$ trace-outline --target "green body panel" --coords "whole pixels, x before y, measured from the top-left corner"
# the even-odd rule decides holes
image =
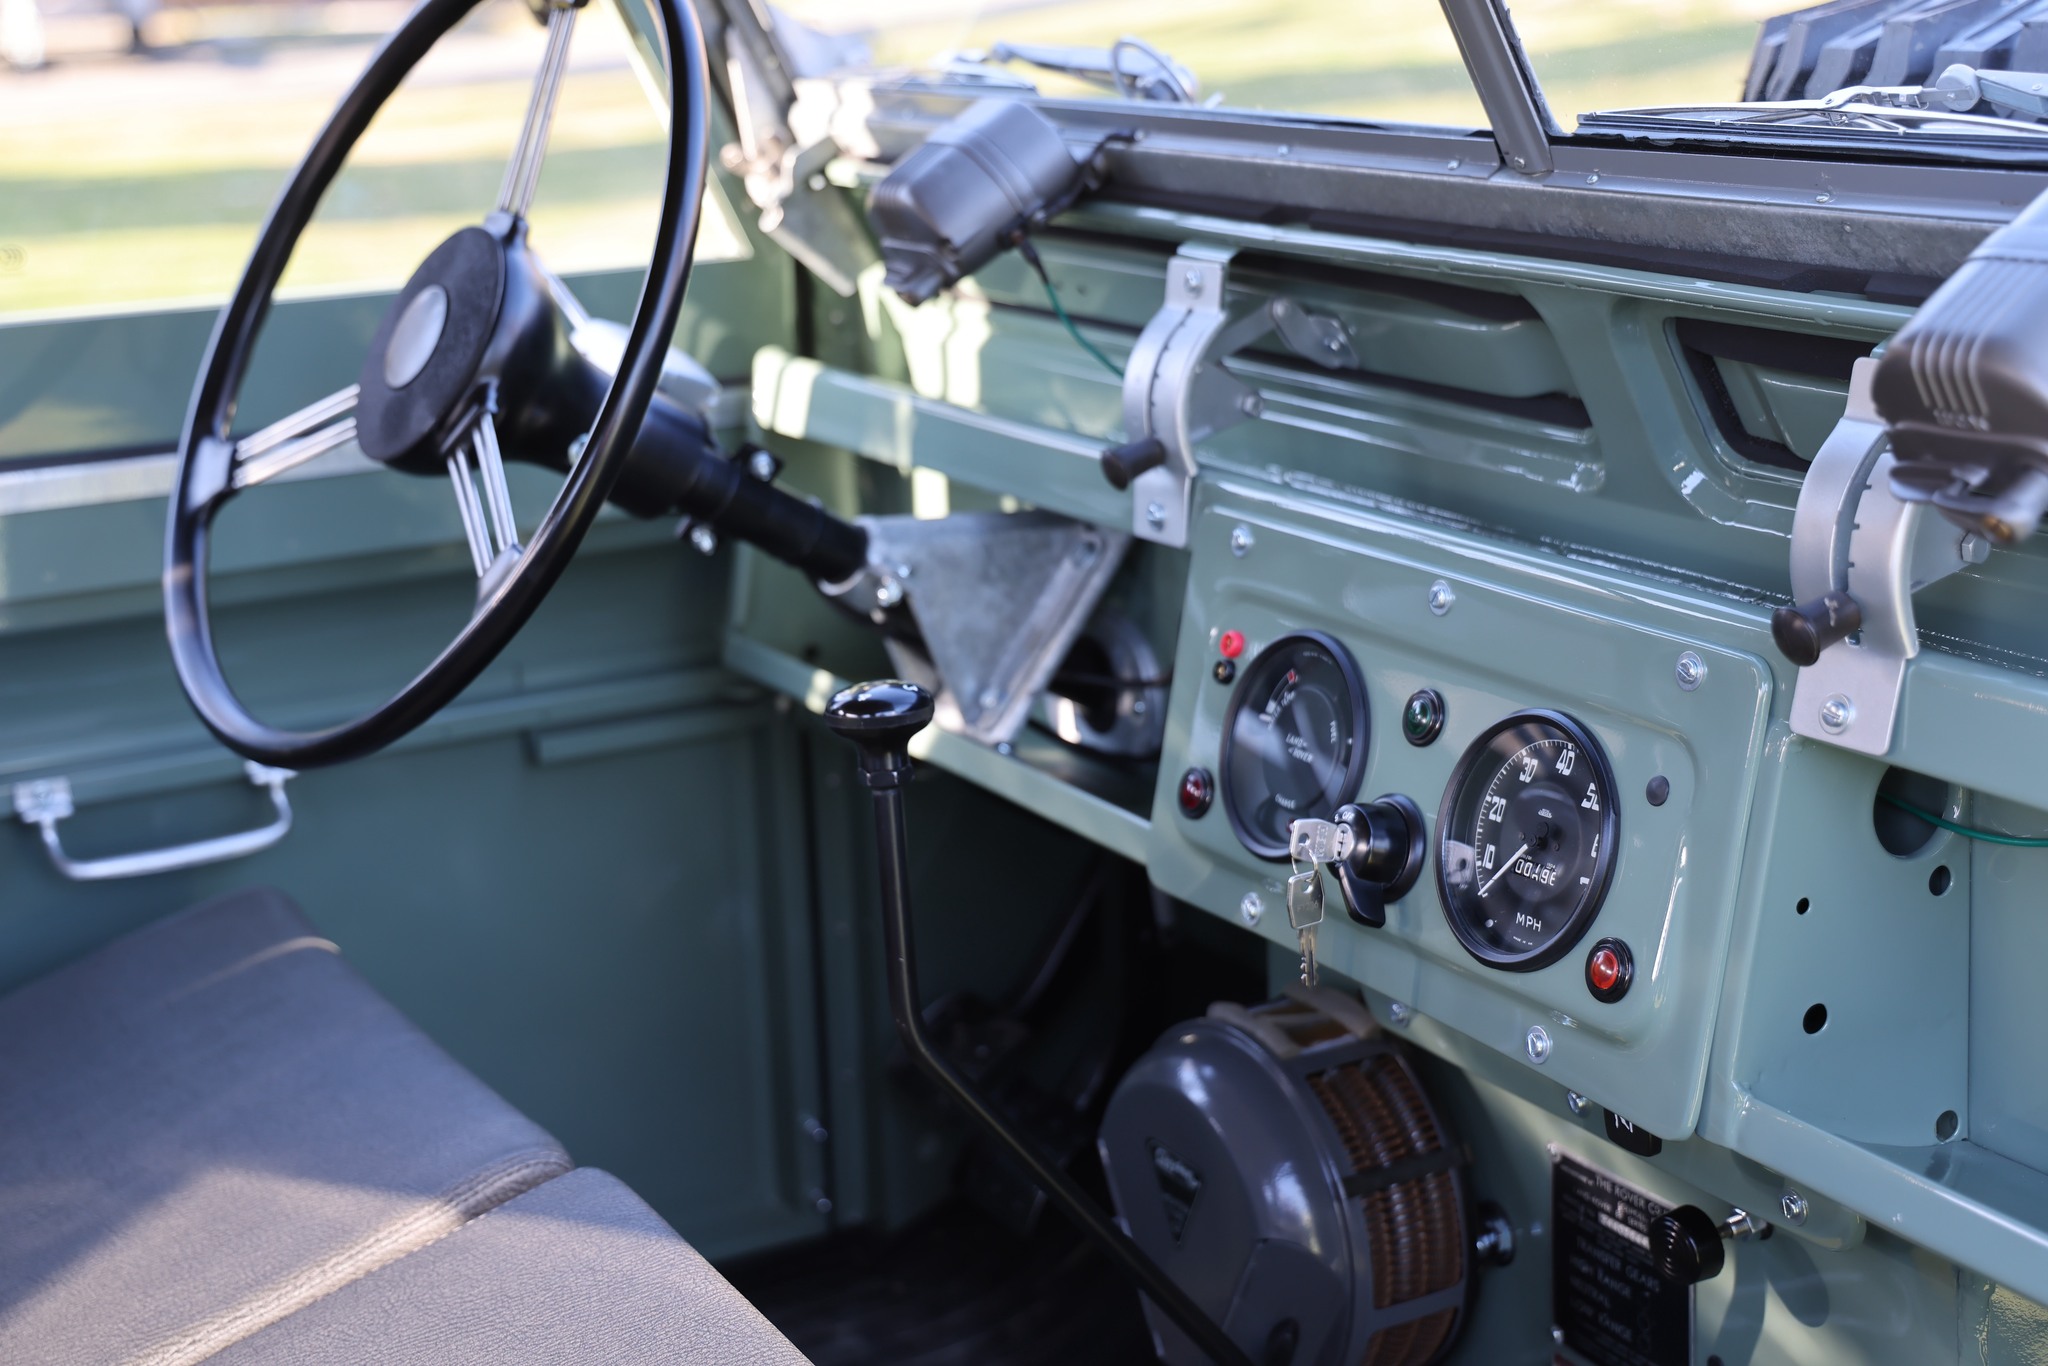
[[[995,754],[949,735],[927,737],[928,760],[1122,854],[1138,843],[1154,884],[1236,926],[1247,891],[1262,896],[1277,985],[1293,972],[1278,868],[1242,851],[1219,813],[1189,823],[1172,794],[1182,766],[1214,763],[1226,690],[1206,679],[1218,631],[1235,627],[1257,644],[1288,628],[1332,628],[1360,657],[1377,722],[1362,796],[1408,791],[1431,819],[1462,742],[1510,709],[1555,705],[1591,724],[1607,748],[1624,798],[1622,868],[1593,935],[1617,932],[1662,960],[1620,1007],[1597,1006],[1579,984],[1580,954],[1527,977],[1489,972],[1464,955],[1444,924],[1430,872],[1377,933],[1334,919],[1320,937],[1324,964],[1360,983],[1383,1020],[1394,1001],[1412,1009],[1405,1034],[1447,1064],[1430,1072],[1520,1223],[1545,1217],[1549,1143],[1559,1143],[1664,1198],[1772,1212],[1788,1189],[1808,1200],[1807,1224],[1738,1254],[1735,1274],[1699,1291],[1696,1359],[1768,1363],[2038,1360],[2048,1279],[2048,1120],[2033,1041],[2048,1030],[2035,852],[1975,846],[1941,833],[1904,858],[1885,851],[1874,829],[1875,792],[1890,764],[1952,785],[1968,818],[2028,834],[2048,828],[2037,756],[2048,747],[2036,595],[2048,586],[2035,550],[1998,555],[1921,596],[1926,648],[1910,669],[1893,753],[1877,762],[1796,738],[1783,723],[1794,675],[1769,642],[1768,611],[1783,598],[1796,474],[1744,460],[1714,430],[1670,331],[1679,316],[1880,342],[1909,311],[1852,300],[1105,207],[1072,220],[1157,244],[1049,238],[1044,252],[1068,307],[1115,360],[1157,303],[1164,247],[1189,239],[1433,279],[1522,295],[1547,325],[1598,440],[1334,375],[1319,387],[1323,421],[1291,421],[1288,396],[1315,378],[1255,356],[1234,368],[1268,398],[1267,414],[1205,442],[1178,633],[1168,739],[1143,819],[1111,813],[1070,754]],[[948,300],[908,311],[866,282],[876,350],[835,363],[766,350],[755,359],[754,421],[781,446],[832,445],[898,471],[920,470],[1112,527],[1127,525],[1129,502],[1102,483],[1091,454],[1122,434],[1118,386],[1041,309],[1034,279],[1003,265]],[[873,667],[789,619],[787,584],[741,575],[726,662],[816,709],[837,681]],[[1547,1262],[1540,1228],[1454,1359],[1547,1361]],[[1751,366],[1738,408],[1804,455],[1840,409],[1838,386]],[[1391,723],[1409,689],[1444,690],[1451,725],[1429,750],[1402,745]],[[1603,1105],[1668,1138],[1658,1158],[1632,1158],[1598,1134]],[[1701,654],[1709,681],[1687,694],[1672,675],[1681,649]],[[1459,594],[1450,614],[1433,617],[1424,595],[1439,576]],[[1542,1068],[1521,1050],[1534,1022],[1556,1043]],[[1671,802],[1654,810],[1640,796],[1651,773],[1671,778]],[[1226,548],[1239,524],[1255,542],[1241,560]],[[1820,1002],[1830,1021],[1810,1036],[1801,1018]],[[1594,1102],[1585,1119],[1568,1112],[1567,1088]]]

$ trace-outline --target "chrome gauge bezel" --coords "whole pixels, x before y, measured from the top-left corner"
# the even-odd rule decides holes
[[[1446,923],[1469,954],[1484,965],[1505,971],[1530,972],[1552,965],[1571,953],[1595,921],[1611,886],[1619,859],[1619,796],[1606,751],[1588,728],[1566,713],[1547,709],[1529,709],[1512,714],[1488,726],[1463,752],[1443,793],[1435,829],[1436,882]],[[1466,787],[1489,760],[1504,766],[1508,758],[1492,754],[1497,739],[1519,728],[1535,726],[1558,732],[1584,755],[1603,796],[1598,850],[1592,879],[1562,928],[1539,948],[1520,954],[1505,952],[1479,935],[1461,912],[1462,894],[1454,895],[1449,879],[1446,846],[1456,829]]]
[[[1240,673],[1222,719],[1217,788],[1231,828],[1244,847],[1261,858],[1283,860],[1288,852],[1284,837],[1275,842],[1253,827],[1239,808],[1235,776],[1236,730],[1240,714],[1261,679],[1267,679],[1274,662],[1290,651],[1310,645],[1326,654],[1335,664],[1349,697],[1348,717],[1352,728],[1352,743],[1345,768],[1333,791],[1326,791],[1314,809],[1304,809],[1300,815],[1329,819],[1341,805],[1355,800],[1370,756],[1370,711],[1362,672],[1349,650],[1328,633],[1304,630],[1281,635],[1265,646]]]

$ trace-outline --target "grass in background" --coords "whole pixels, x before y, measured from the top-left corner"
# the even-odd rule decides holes
[[[943,52],[987,48],[998,40],[1104,46],[1126,33],[1144,38],[1198,74],[1205,95],[1221,92],[1226,107],[1478,127],[1486,122],[1436,0],[1060,0],[975,4],[968,0],[873,0],[855,7],[842,0],[794,0],[783,7],[823,30],[862,33],[879,65],[920,66]],[[1761,17],[1796,6],[1780,0],[1520,0],[1511,10],[1554,110],[1568,128],[1580,110],[1649,104],[1736,99]],[[1017,65],[1011,68],[1051,93],[1080,93],[1091,89]]]
[[[305,11],[264,7],[213,12],[244,32],[152,58],[81,62],[27,75],[0,73],[0,314],[220,299],[233,287],[272,200],[382,33],[402,17],[402,7],[353,5],[345,13],[367,31],[341,34],[304,31]],[[285,275],[288,291],[395,287],[441,239],[491,210],[542,49],[542,34],[518,0],[496,0],[438,46],[378,118],[329,192]],[[625,31],[610,6],[591,6],[581,18],[533,217],[533,239],[551,265],[563,272],[638,265],[651,247],[665,155],[665,128],[627,64]],[[301,19],[300,32],[250,37],[246,27],[263,12]],[[711,214],[705,254],[731,254],[735,247],[728,214]],[[204,26],[206,11],[176,17]]]

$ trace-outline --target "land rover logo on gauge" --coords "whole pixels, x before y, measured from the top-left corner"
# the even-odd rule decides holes
[[[1438,880],[1449,925],[1471,955],[1491,967],[1528,972],[1558,961],[1578,941],[1598,913],[1613,873],[1618,835],[1611,769],[1599,744],[1582,725],[1560,712],[1530,711],[1511,716],[1490,726],[1464,753],[1446,792],[1438,821]]]
[[[1230,824],[1242,843],[1255,854],[1278,859],[1287,854],[1289,824],[1302,817],[1327,818],[1357,795],[1367,759],[1368,714],[1365,689],[1356,662],[1338,641],[1315,631],[1281,636],[1259,654],[1246,671],[1231,698],[1224,720],[1219,785]]]

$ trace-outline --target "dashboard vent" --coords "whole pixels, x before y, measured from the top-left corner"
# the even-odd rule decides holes
[[[1735,454],[1753,462],[1802,474],[1846,407],[1849,378],[1854,362],[1871,351],[1871,343],[1695,319],[1677,319],[1672,326],[1674,342],[1693,381],[1708,425]]]

